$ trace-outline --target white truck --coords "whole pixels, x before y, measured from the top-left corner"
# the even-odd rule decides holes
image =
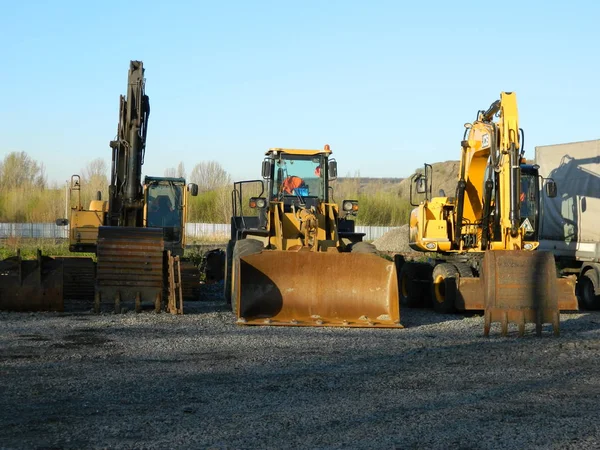
[[[535,146],[535,161],[539,168],[540,177],[553,179],[557,186],[557,195],[553,198],[544,195],[540,196],[541,222],[539,233],[540,249],[552,252],[562,275],[576,274],[577,278],[577,294],[581,309],[600,309],[600,139],[554,145]]]

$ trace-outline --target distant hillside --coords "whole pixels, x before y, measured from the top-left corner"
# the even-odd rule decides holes
[[[406,178],[378,178],[362,177],[358,178],[345,176],[337,179],[338,187],[340,190],[352,192],[362,195],[368,195],[378,193],[393,193],[402,198],[409,199],[410,190],[410,177]],[[433,180],[432,193],[436,197],[440,189],[444,189],[447,195],[452,196],[456,188],[459,161],[446,161],[432,164],[433,170],[432,182]],[[421,173],[424,169],[420,168],[415,171]]]

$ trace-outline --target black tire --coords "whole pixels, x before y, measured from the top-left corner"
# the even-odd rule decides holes
[[[377,254],[377,250],[375,246],[373,244],[366,242],[357,242],[352,245],[351,250],[352,253],[358,253]]]
[[[581,276],[578,281],[578,291],[580,304],[584,310],[596,310],[600,309],[600,296],[595,295],[595,291],[598,286],[598,279],[597,274],[594,269],[590,269]]]
[[[458,287],[458,281],[460,274],[456,266],[449,263],[440,263],[434,267],[432,274],[431,292],[433,307],[436,312],[446,314],[454,312],[456,303]]]
[[[226,249],[225,261],[224,280],[224,298],[227,304],[231,304],[231,282],[232,260],[233,248],[236,241],[229,240]]]
[[[230,302],[232,311],[237,315],[237,287],[236,278],[239,277],[240,269],[240,258],[249,255],[259,253],[264,250],[262,242],[254,239],[243,239],[236,242],[235,243],[232,254],[232,268],[230,284],[231,284],[231,298]]]
[[[461,278],[472,278],[473,276],[473,271],[470,265],[466,263],[462,262],[455,262],[457,263],[453,263],[453,264],[457,269]]]
[[[398,285],[400,301],[401,306],[412,308],[421,307],[425,306],[425,288],[426,284],[422,283],[428,278],[422,278],[423,272],[422,264],[411,262],[405,262],[402,266],[398,278]]]

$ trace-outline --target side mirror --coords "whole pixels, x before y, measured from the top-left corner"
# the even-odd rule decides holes
[[[271,161],[267,159],[264,159],[262,163],[262,175],[263,179],[268,179],[271,177],[272,165]]]
[[[188,192],[190,192],[190,195],[195,196],[199,195],[198,194],[198,185],[194,183],[189,183],[187,187]]]
[[[330,181],[337,179],[337,161],[333,160],[330,160],[328,166],[328,177]]]
[[[415,180],[416,186],[416,192],[419,194],[425,194],[427,191],[427,178],[423,175],[419,177]]]
[[[64,218],[60,218],[62,219],[56,219],[55,223],[56,223],[57,226],[65,226],[69,224],[69,220]]]
[[[546,195],[550,198],[555,198],[557,195],[557,186],[555,181],[553,180],[547,180],[545,185]]]

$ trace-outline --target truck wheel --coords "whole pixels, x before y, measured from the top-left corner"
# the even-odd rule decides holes
[[[357,242],[352,245],[351,250],[352,253],[362,253],[377,254],[377,250],[375,246],[373,244],[366,242]]]
[[[448,263],[440,263],[433,268],[432,278],[431,293],[434,310],[439,313],[447,314],[455,311],[455,308],[457,296],[459,272],[457,268],[452,264]]]
[[[240,275],[240,258],[249,255],[259,253],[264,250],[262,242],[254,239],[241,239],[236,242],[233,248],[232,257],[231,295],[231,308],[234,313],[237,314],[237,302],[238,292],[237,279]]]
[[[419,263],[405,262],[400,270],[398,287],[399,289],[400,305],[412,308],[424,306],[425,300],[425,293],[423,288],[423,284],[420,284],[422,271]]]
[[[600,296],[595,295],[595,290],[598,286],[598,280],[596,272],[592,269],[585,272],[578,280],[579,295],[580,301],[584,309],[589,310],[596,310],[600,309]]]
[[[233,248],[236,241],[229,240],[226,249],[225,265],[224,278],[224,298],[227,304],[231,304],[231,282],[232,260]]]

